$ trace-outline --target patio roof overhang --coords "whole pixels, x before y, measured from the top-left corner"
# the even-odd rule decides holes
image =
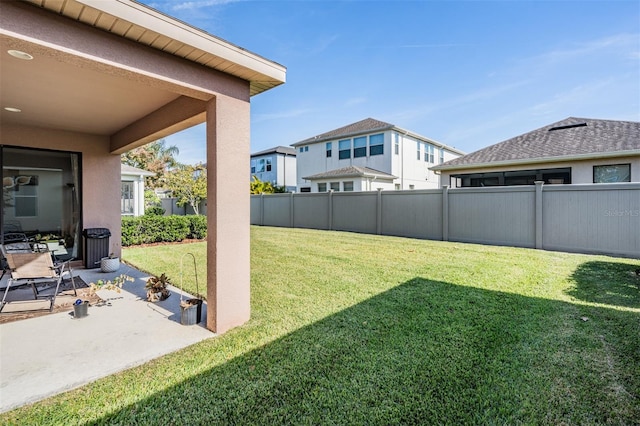
[[[205,104],[218,93],[247,98],[284,83],[287,70],[282,66],[130,0],[103,1],[99,0],[26,0],[21,2],[0,2],[0,124],[58,129],[110,137],[112,154],[118,154],[205,121]],[[249,94],[227,93],[233,86],[224,83],[234,79],[249,81]],[[8,55],[10,49],[32,54],[34,60],[19,60]],[[21,112],[8,112],[5,107],[19,108]]]

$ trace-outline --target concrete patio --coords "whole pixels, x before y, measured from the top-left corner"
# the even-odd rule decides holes
[[[118,272],[106,274],[97,269],[74,269],[74,276],[79,276],[86,284],[101,279],[110,279],[122,273],[129,275],[136,280],[124,284],[122,292],[101,290],[97,293],[106,303],[99,306],[89,306],[87,317],[74,319],[73,312],[62,312],[0,325],[0,412],[4,412],[78,387],[103,377],[144,363],[148,361],[216,335],[205,328],[206,320],[206,303],[202,310],[202,321],[196,325],[187,326],[180,323],[180,289],[170,287],[172,295],[163,302],[151,303],[146,301],[145,283],[148,275],[123,264]]]

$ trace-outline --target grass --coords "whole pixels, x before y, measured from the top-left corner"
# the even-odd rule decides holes
[[[633,271],[640,266],[637,260],[322,231],[254,227],[251,231],[252,319],[245,325],[220,336],[70,392],[0,415],[0,421],[9,424],[338,424],[640,424],[640,280]],[[198,260],[198,276],[205,278],[205,243],[125,249],[123,259],[155,274],[179,271],[181,254],[191,251]]]

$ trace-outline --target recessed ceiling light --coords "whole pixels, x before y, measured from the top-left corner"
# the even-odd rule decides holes
[[[18,108],[12,107],[5,107],[4,109],[7,111],[11,112],[18,113],[22,112],[22,110]]]
[[[17,50],[8,50],[8,53],[12,56],[16,58],[26,60],[31,60],[35,58],[31,55],[25,52]]]

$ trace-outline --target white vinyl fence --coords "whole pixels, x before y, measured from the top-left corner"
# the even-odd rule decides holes
[[[521,186],[399,191],[303,193],[251,195],[251,223],[256,225],[334,230],[438,240],[524,247],[572,252],[601,253],[640,258],[640,183],[575,185],[545,185],[538,183],[534,186]]]

